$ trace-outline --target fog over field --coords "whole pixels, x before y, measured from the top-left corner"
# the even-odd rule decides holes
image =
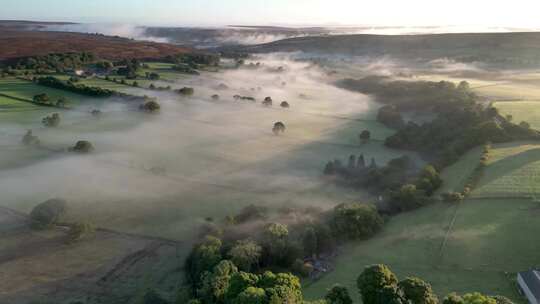
[[[143,114],[134,110],[132,105],[117,103],[83,105],[72,111],[61,112],[62,122],[58,129],[48,130],[40,126],[39,114],[31,127],[45,148],[35,153],[42,154],[37,161],[18,147],[21,137],[30,126],[1,123],[0,146],[13,147],[12,152],[1,155],[13,159],[25,157],[30,164],[0,171],[0,190],[3,195],[3,204],[26,212],[44,200],[56,197],[64,198],[69,202],[68,218],[91,221],[97,225],[121,230],[184,239],[182,234],[204,222],[204,218],[213,217],[217,220],[248,204],[264,205],[276,208],[295,205],[331,207],[337,203],[360,199],[364,194],[336,188],[322,178],[322,169],[327,161],[334,158],[345,160],[350,155],[364,153],[368,159],[373,157],[381,164],[403,153],[388,150],[381,154],[382,141],[375,141],[360,147],[357,134],[369,126],[375,139],[383,140],[391,131],[374,121],[373,113],[380,107],[366,96],[335,88],[322,70],[308,63],[290,61],[283,54],[254,59],[262,63],[259,69],[246,68],[216,73],[207,73],[175,83],[175,87],[191,86],[195,88],[194,97],[184,98],[172,93],[156,93],[162,108],[158,115]],[[94,154],[81,156],[57,151],[74,145],[77,140],[89,140],[97,148]],[[272,134],[272,125],[281,120],[288,128],[282,136]],[[89,110],[100,107],[104,114],[99,120],[90,116]],[[257,102],[233,100],[235,94],[255,97]],[[271,108],[263,107],[260,101],[270,95],[275,103]],[[288,101],[290,109],[280,108],[281,101]],[[132,93],[155,93],[133,88]],[[212,94],[220,94],[220,100],[211,100]],[[229,89],[218,89],[219,84],[225,84]]]

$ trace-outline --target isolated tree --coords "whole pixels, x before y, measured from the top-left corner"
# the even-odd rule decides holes
[[[357,286],[360,292],[363,304],[387,304],[381,300],[383,300],[383,290],[385,287],[396,288],[398,281],[395,275],[387,266],[380,264],[366,267],[362,273],[359,276],[357,280]]]
[[[40,141],[38,137],[33,135],[32,130],[28,130],[26,134],[23,136],[22,141],[23,144],[29,146],[35,146],[40,144]]]
[[[54,113],[51,115],[47,116],[42,119],[42,124],[46,127],[52,128],[53,127],[58,127],[61,121],[60,116],[58,113]]]
[[[419,304],[438,304],[438,299],[435,293],[434,293],[430,284],[418,278],[414,277],[409,277],[399,282],[398,286],[403,292],[407,300],[408,300],[412,303]]]
[[[371,134],[369,130],[365,130],[361,132],[359,136],[361,143],[363,144],[367,143],[370,139],[371,138]]]
[[[56,106],[60,108],[64,108],[66,107],[68,102],[66,98],[62,96],[62,97],[59,98],[56,103]]]
[[[38,94],[33,97],[33,101],[34,103],[43,104],[49,104],[50,99],[48,95],[45,93],[40,93],[42,94]]]
[[[193,88],[189,87],[184,87],[176,91],[181,95],[186,96],[192,96],[194,93],[195,92]]]
[[[88,238],[94,235],[95,231],[95,227],[92,224],[85,222],[81,223],[76,223],[71,225],[68,234],[68,243],[72,243],[80,241],[86,238]]]
[[[383,221],[375,206],[370,204],[354,203],[349,203],[347,204],[340,204],[334,208],[330,221],[330,226],[336,236],[338,236],[350,239],[366,239],[372,236],[382,228]]]
[[[505,118],[508,122],[512,122],[513,118],[513,116],[509,114],[508,113],[505,117]]]
[[[519,126],[524,129],[530,129],[531,127],[529,123],[524,121],[523,121],[519,123]]]
[[[357,168],[364,169],[366,165],[364,156],[362,153],[357,159]]]
[[[262,104],[265,106],[272,106],[273,101],[271,97],[267,97],[263,100]]]
[[[70,152],[85,153],[89,153],[94,151],[94,146],[89,141],[83,140],[81,140],[76,142],[75,146],[74,146],[69,149]]]
[[[150,100],[139,106],[139,109],[142,111],[150,113],[158,113],[161,108],[160,104],[158,102],[154,100]]]
[[[324,171],[323,170],[324,175],[334,175],[336,172],[333,161],[329,161],[325,166]]]
[[[286,129],[286,128],[283,122],[276,122],[273,127],[272,130],[272,131],[275,135],[279,135],[280,133],[284,133]]]
[[[38,229],[44,229],[52,226],[56,224],[61,218],[65,214],[67,207],[67,202],[62,199],[50,199],[40,204],[33,208],[30,214],[30,217],[32,221],[32,227]]]
[[[238,266],[238,268],[244,271],[251,271],[252,267],[257,266],[261,257],[262,251],[262,247],[255,242],[250,240],[245,240],[241,241],[238,241],[234,247],[232,247],[228,253],[228,255],[233,263]]]
[[[348,165],[348,169],[350,169],[351,170],[356,168],[356,157],[355,155],[351,155],[349,156]]]
[[[215,94],[210,97],[214,100],[219,100],[220,98],[221,97],[217,94]]]
[[[281,102],[280,106],[283,108],[289,108],[290,106],[288,102],[286,101],[282,101],[284,102]]]
[[[95,109],[91,111],[91,115],[94,117],[99,117],[103,114],[102,113],[100,110],[96,109]]]
[[[353,302],[346,287],[344,287],[340,285],[334,285],[327,293],[325,297],[326,302],[329,304],[352,304]]]

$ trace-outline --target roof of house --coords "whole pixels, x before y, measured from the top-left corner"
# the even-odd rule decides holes
[[[535,270],[530,270],[528,271],[520,272],[519,274],[531,292],[535,297],[538,300],[540,300],[540,272]]]

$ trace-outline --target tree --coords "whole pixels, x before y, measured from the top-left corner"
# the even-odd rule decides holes
[[[287,252],[289,231],[286,225],[278,223],[271,223],[265,226],[263,233],[264,246],[269,260],[269,264],[281,261],[285,257]]]
[[[30,214],[30,217],[32,221],[32,227],[38,229],[44,229],[52,226],[58,223],[58,222],[65,213],[67,208],[67,202],[62,199],[50,199],[40,204],[33,208]]]
[[[68,150],[72,152],[83,153],[89,153],[94,151],[94,147],[89,141],[83,140],[81,140],[76,142],[75,146],[72,147]]]
[[[325,301],[326,300],[328,304],[352,304],[353,302],[346,287],[345,287],[338,285],[334,285],[327,293],[325,297]]]
[[[203,242],[194,247],[186,260],[186,266],[188,281],[194,285],[192,286],[198,287],[200,283],[203,273],[210,271],[222,260],[221,250],[222,244],[221,240],[215,237],[207,236]]]
[[[268,215],[267,216],[268,210],[266,207],[262,206],[257,206],[252,204],[242,208],[242,210],[235,216],[234,217],[234,223],[237,224],[242,224],[247,222],[259,220],[263,220],[267,219]]]
[[[139,106],[139,109],[142,111],[150,113],[158,113],[161,107],[159,103],[154,100],[150,100]]]
[[[280,133],[284,133],[286,129],[286,128],[283,122],[276,122],[273,127],[272,130],[272,132],[276,135],[278,135]]]
[[[442,303],[445,304],[464,304],[464,299],[455,293],[450,293],[450,294],[446,296]]]
[[[60,108],[65,108],[67,106],[68,102],[66,98],[62,96],[62,97],[59,98],[56,103],[56,106]]]
[[[267,97],[263,100],[262,104],[265,106],[272,106],[273,101],[271,97]]]
[[[264,289],[251,286],[250,286],[240,293],[235,299],[232,303],[235,304],[264,304],[268,303],[267,297],[266,293]]]
[[[405,123],[399,111],[396,106],[392,105],[387,105],[380,108],[377,115],[377,120],[381,123],[389,127],[398,129],[402,128],[405,124]]]
[[[179,94],[185,96],[192,96],[194,93],[195,92],[193,88],[189,87],[184,87],[176,91]]]
[[[334,235],[351,239],[366,239],[372,236],[382,228],[383,221],[375,206],[370,204],[354,203],[348,204],[340,204],[334,208],[330,221],[330,227],[332,228]]]
[[[281,102],[280,106],[283,108],[289,108],[290,106],[288,102],[286,101],[282,101],[284,102]]]
[[[359,136],[361,143],[363,144],[367,143],[370,139],[371,138],[371,134],[369,130],[365,130],[361,132]]]
[[[381,301],[383,290],[386,287],[396,288],[398,282],[397,278],[387,266],[380,264],[366,267],[362,273],[359,276],[357,280],[357,286],[360,292],[363,304],[387,304]],[[388,293],[387,289],[386,293]]]
[[[304,256],[316,256],[318,252],[318,245],[317,234],[314,228],[312,227],[308,227],[304,232],[302,239],[302,243],[304,252]]]
[[[447,203],[457,203],[461,202],[465,198],[463,194],[459,192],[454,192],[450,191],[442,194],[441,195],[442,200]]]
[[[399,282],[398,286],[403,292],[407,300],[415,304],[438,304],[438,298],[434,293],[430,284],[418,278],[414,277],[409,277]]]
[[[50,128],[57,127],[59,126],[61,119],[59,114],[58,113],[54,113],[49,116],[44,117],[42,120],[42,124],[46,127]]]
[[[259,287],[264,289],[266,292],[269,300],[269,304],[279,303],[296,304],[301,304],[303,299],[300,281],[298,277],[288,273],[281,273],[275,274],[268,271],[262,274],[259,281]]]
[[[93,236],[95,232],[95,228],[92,224],[88,223],[76,223],[71,225],[68,235],[68,243],[72,243],[80,241],[85,238]]]
[[[262,247],[253,241],[249,240],[244,240],[242,241],[238,241],[234,247],[230,250],[228,254],[234,264],[238,266],[242,270],[247,271],[251,271],[252,267],[258,265],[261,255],[262,251]]]
[[[524,129],[530,129],[531,127],[529,123],[524,121],[523,121],[519,123],[519,126]]]
[[[475,293],[469,293],[464,295],[463,298],[464,304],[497,304],[497,302],[495,299],[477,292],[473,292]]]
[[[215,94],[210,97],[214,100],[219,100],[220,98],[221,97],[217,94]]]
[[[29,146],[36,146],[40,144],[40,141],[38,137],[33,135],[32,130],[28,130],[26,134],[23,136],[22,141],[23,144]]]
[[[42,94],[38,94],[33,97],[33,101],[34,103],[43,104],[49,104],[50,99],[48,95],[45,93],[40,93]]]
[[[238,272],[237,267],[231,261],[223,260],[215,266],[211,272],[209,271],[205,272],[202,277],[202,286],[197,291],[197,293],[202,300],[206,303],[224,303],[226,295],[227,294],[231,279],[234,274]]]
[[[407,211],[416,209],[429,203],[430,201],[423,190],[417,189],[416,185],[412,184],[405,184],[397,191],[392,195],[393,203],[399,210],[403,211]]]

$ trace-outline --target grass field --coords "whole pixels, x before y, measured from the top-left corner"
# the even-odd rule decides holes
[[[9,78],[0,78],[0,93],[18,98],[30,100],[36,95],[39,94],[44,93],[48,94],[51,100],[56,100],[61,97],[67,98],[69,102],[76,104],[86,101],[90,98],[69,92],[52,88],[47,87],[38,85],[28,81],[7,77]]]
[[[507,144],[495,145],[493,149],[484,174],[477,188],[472,193],[472,197],[535,197],[540,195],[540,143],[530,142],[520,142]]]
[[[492,200],[468,200],[463,203],[456,212],[456,207],[440,203],[411,213],[402,214],[394,218],[385,226],[384,231],[371,240],[345,247],[336,262],[336,270],[326,275],[319,281],[306,287],[307,296],[313,299],[323,296],[326,290],[337,282],[350,288],[356,299],[359,300],[355,280],[365,266],[377,263],[388,264],[399,277],[418,276],[430,282],[438,294],[443,296],[454,291],[461,293],[479,291],[488,294],[502,294],[518,302],[522,302],[513,284],[515,273],[540,264],[536,244],[525,231],[539,231],[538,206],[529,200],[514,200],[494,199]],[[456,219],[445,246],[441,248],[455,213]]]
[[[497,102],[493,105],[499,110],[502,115],[512,115],[514,123],[518,123],[524,121],[528,122],[532,128],[540,129],[540,101],[510,101],[506,102]]]

